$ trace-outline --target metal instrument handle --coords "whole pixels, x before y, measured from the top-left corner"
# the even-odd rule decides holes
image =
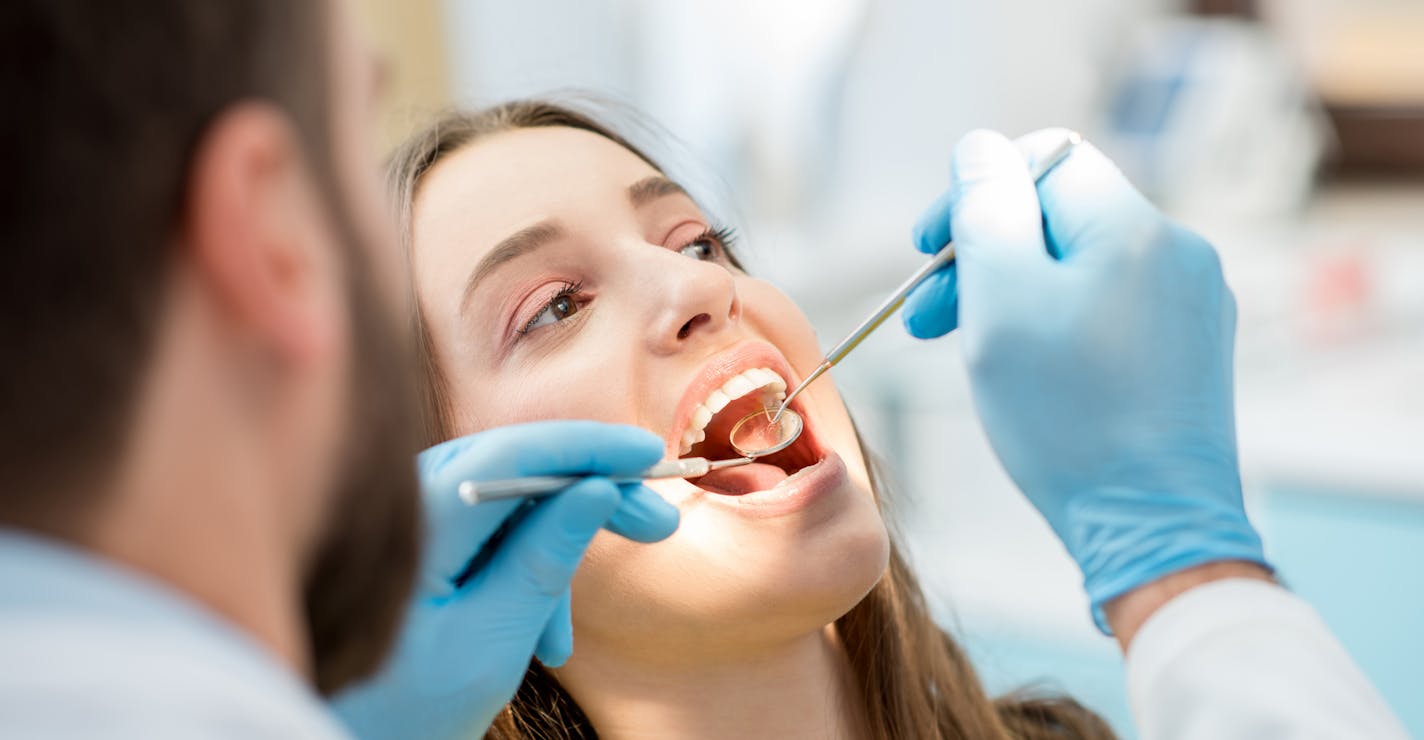
[[[793,399],[812,382],[838,363],[902,306],[908,295],[926,279],[955,260],[956,254],[952,240],[899,286],[876,310],[845,338],[826,353],[824,362],[783,399],[771,421],[776,422]],[[1073,131],[1047,157],[1032,163],[1031,177],[1035,183],[1043,179],[1049,172],[1066,159],[1075,147],[1082,142],[1082,136]]]
[[[503,499],[535,497],[552,494],[575,484],[585,476],[535,476],[487,481],[464,481],[458,486],[457,493],[462,501],[470,505]],[[741,465],[751,462],[749,458],[713,461],[699,457],[660,461],[637,476],[612,478],[613,482],[620,484],[636,483],[652,479],[681,478],[693,478],[705,475],[712,470]]]

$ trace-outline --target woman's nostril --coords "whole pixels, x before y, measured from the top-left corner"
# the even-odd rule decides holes
[[[696,327],[710,321],[712,317],[706,313],[701,313],[685,323],[680,329],[677,335],[678,339],[686,339]]]

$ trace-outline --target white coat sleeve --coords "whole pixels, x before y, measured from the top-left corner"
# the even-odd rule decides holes
[[[1284,588],[1256,580],[1230,579],[1201,585],[1174,598],[1152,615],[1134,638],[1125,660],[1130,701],[1143,740],[1266,738],[1407,738],[1406,732],[1387,705],[1312,608]]]

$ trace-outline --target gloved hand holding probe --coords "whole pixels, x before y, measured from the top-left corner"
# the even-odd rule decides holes
[[[639,428],[579,421],[552,421],[505,427],[449,441],[427,450],[418,457],[427,531],[420,581],[394,654],[378,677],[336,699],[336,710],[361,738],[450,738],[482,733],[519,686],[533,653],[546,665],[561,665],[572,652],[569,583],[591,539],[603,527],[636,541],[651,542],[667,538],[678,526],[678,511],[650,490],[638,485],[616,486],[603,477],[588,477],[560,493],[534,501],[508,500],[469,506],[457,497],[460,482],[535,475],[592,474],[602,476],[634,475],[660,460],[664,441]]]
[[[1234,430],[1232,357],[1236,310],[1214,249],[1202,238],[1165,218],[1092,145],[1083,144],[1035,187],[1026,163],[1064,138],[1062,131],[1043,131],[1015,142],[989,132],[970,133],[955,149],[949,190],[924,214],[914,233],[918,249],[934,253],[953,237],[958,263],[922,284],[906,303],[904,320],[911,334],[927,339],[959,327],[975,403],[991,443],[1011,477],[1052,526],[1082,570],[1098,626],[1106,631],[1103,603],[1171,573],[1213,561],[1236,560],[1264,563],[1261,542],[1243,510]]]

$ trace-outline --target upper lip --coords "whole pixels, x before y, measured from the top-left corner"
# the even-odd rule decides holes
[[[782,353],[768,342],[748,339],[710,357],[695,373],[692,380],[676,406],[675,414],[666,439],[668,454],[675,457],[681,448],[681,434],[688,426],[695,408],[705,400],[711,391],[721,387],[727,380],[749,369],[756,368],[767,368],[781,376],[788,383],[788,390],[795,387],[799,380],[793,373],[791,366]]]

